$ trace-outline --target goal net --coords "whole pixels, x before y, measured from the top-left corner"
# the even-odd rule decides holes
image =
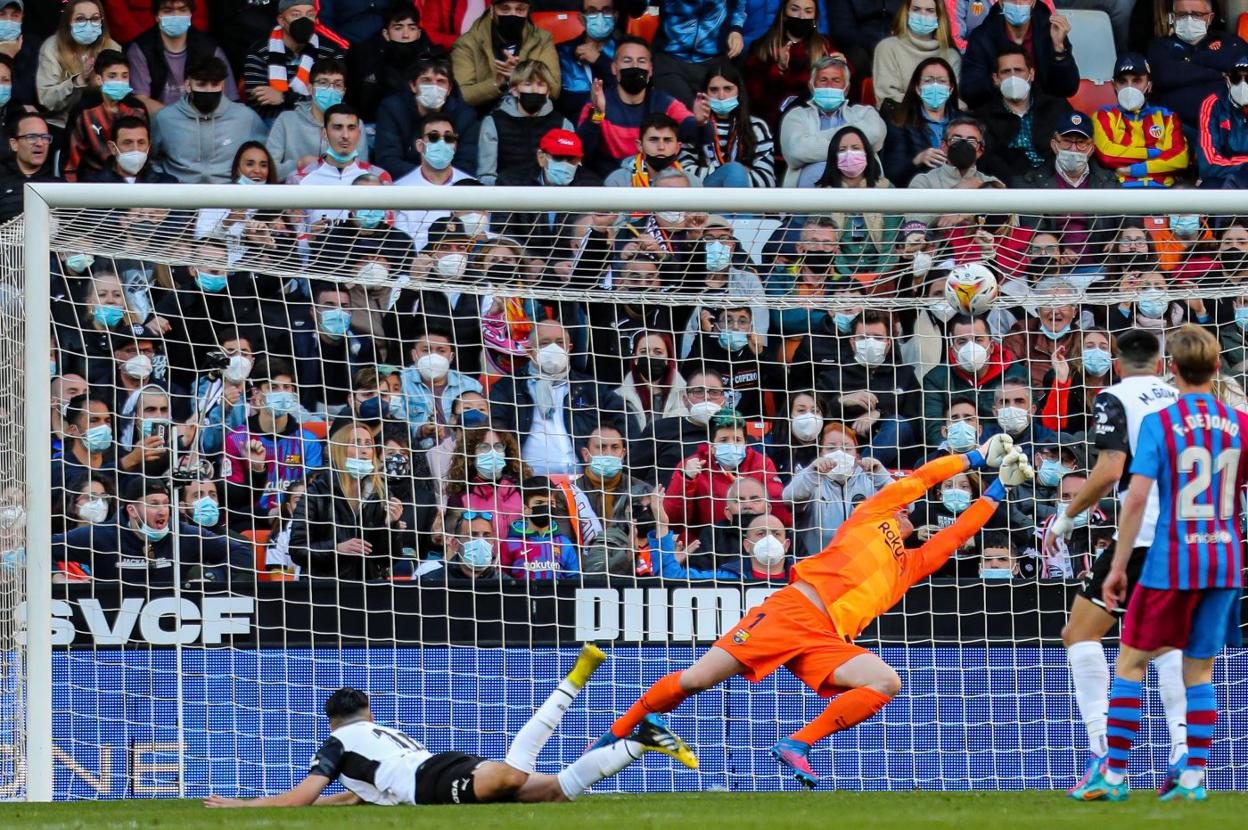
[[[0,240],[0,796],[69,799],[268,794],[293,785],[329,729],[320,709],[330,691],[347,684],[369,692],[374,716],[430,746],[496,758],[589,639],[611,654],[539,760],[546,771],[571,761],[657,678],[688,665],[829,541],[857,505],[928,459],[968,450],[994,432],[1009,432],[1038,470],[1035,484],[1015,489],[986,526],[855,640],[896,667],[905,687],[880,715],[817,746],[811,764],[836,789],[1068,788],[1083,766],[1087,745],[1060,634],[1081,581],[1112,542],[1119,506],[1113,492],[1079,519],[1071,541],[1046,552],[1043,531],[1097,464],[1095,395],[1117,380],[1117,337],[1133,329],[1165,336],[1186,321],[1208,327],[1224,347],[1218,394],[1234,407],[1248,408],[1248,208],[1232,193],[748,192],[452,188],[41,186]],[[766,751],[826,705],[785,670],[755,685],[737,678],[682,705],[671,722],[702,760],[696,773],[650,757],[599,788],[624,791],[793,789]],[[1248,670],[1243,650],[1230,649],[1216,671],[1221,714],[1209,766],[1212,787],[1247,788]],[[913,548],[950,526],[991,481],[972,474],[949,479],[912,505]],[[1158,784],[1172,743],[1151,669],[1132,772],[1138,785]],[[978,316],[961,316],[945,295],[948,275],[983,267],[1000,295]],[[51,459],[29,457],[21,405],[51,413]],[[22,335],[32,318],[45,321],[47,344]],[[50,716],[51,740],[27,727]]]

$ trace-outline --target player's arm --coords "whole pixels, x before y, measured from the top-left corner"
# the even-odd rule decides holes
[[[318,797],[314,803],[315,806],[352,806],[363,803],[363,799],[354,793],[349,791],[345,791],[332,795]]]
[[[210,796],[204,800],[205,806],[214,808],[229,807],[290,807],[307,806],[319,803],[331,803],[318,798],[325,788],[331,783],[331,779],[312,771],[294,788],[284,793],[253,799]],[[338,796],[330,796],[331,800]]]
[[[1084,484],[1076,494],[1064,512],[1058,513],[1045,531],[1042,547],[1050,556],[1057,553],[1057,540],[1069,538],[1074,528],[1074,517],[1094,506],[1111,491],[1124,474],[1129,446],[1128,423],[1125,410],[1120,400],[1114,395],[1102,392],[1094,399],[1093,410],[1095,424],[1094,445],[1098,451],[1097,461]]]
[[[929,490],[947,479],[971,469],[1000,466],[1002,460],[1012,447],[1012,440],[1007,435],[1001,434],[992,437],[976,449],[964,454],[954,454],[930,461],[900,480],[890,483],[873,496],[865,501],[852,513],[849,521],[869,520],[881,514],[889,514],[916,501]]]

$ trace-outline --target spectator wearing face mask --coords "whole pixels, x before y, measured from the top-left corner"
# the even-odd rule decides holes
[[[522,61],[511,73],[508,80],[509,90],[494,110],[482,120],[478,142],[477,176],[485,185],[494,185],[501,176],[519,180],[531,180],[539,171],[536,164],[536,153],[543,137],[556,128],[571,132],[574,125],[555,109],[550,97],[554,79],[549,69],[539,61]]]
[[[202,413],[202,426],[199,432],[199,448],[206,455],[213,456],[223,452],[227,433],[245,425],[249,413],[246,389],[255,361],[250,338],[246,336],[223,334],[219,350],[229,360],[224,369],[204,373],[197,382],[195,388],[197,410]]]
[[[524,510],[523,516],[512,523],[500,544],[499,558],[501,567],[515,580],[544,580],[576,577],[583,569],[577,545],[571,536],[567,518],[569,507],[563,503],[563,494],[556,490],[549,479],[543,476],[532,476],[522,483]]]
[[[1188,144],[1177,115],[1167,108],[1146,103],[1153,89],[1151,66],[1143,55],[1134,52],[1122,56],[1116,64],[1113,82],[1116,95],[1116,104],[1100,108],[1093,116],[1096,157],[1102,166],[1114,172],[1122,187],[1170,187],[1189,164]]]
[[[761,117],[773,132],[779,127],[782,112],[787,105],[806,96],[812,64],[835,49],[820,30],[826,30],[826,24],[821,25],[822,4],[812,0],[784,0],[772,11],[773,3],[758,4],[747,1],[749,18],[747,29],[757,16],[760,21],[758,28],[767,27],[752,37],[747,30],[746,38],[750,53],[745,65],[745,76],[754,115]],[[756,14],[755,8],[760,5],[771,14]]]
[[[617,16],[614,0],[582,0],[579,4],[580,19],[584,28],[583,34],[556,45],[560,63],[561,89],[556,105],[569,119],[578,119],[589,98],[594,80],[606,81],[612,77],[611,67],[616,48]]]
[[[927,463],[945,454],[966,452],[982,443],[980,419],[975,400],[971,397],[956,396],[951,399],[944,423],[940,429],[941,440],[917,466]]]
[[[1222,92],[1226,86],[1225,78],[1248,49],[1248,45],[1235,35],[1212,29],[1216,16],[1212,0],[1171,0],[1168,18],[1170,34],[1154,38],[1147,49],[1147,60],[1153,71],[1153,90],[1155,102],[1177,114],[1185,129],[1189,143],[1195,143],[1195,134],[1200,126],[1200,108],[1209,96]]]
[[[244,75],[245,92],[248,103],[262,118],[271,123],[279,113],[293,108],[297,102],[313,96],[309,73],[316,62],[329,58],[342,60],[344,54],[334,41],[316,32],[317,8],[313,0],[278,0],[276,24],[267,37],[253,44],[246,57]]]
[[[444,167],[433,167],[430,171],[447,169],[452,166],[468,175],[475,173],[477,158],[478,117],[474,108],[464,102],[453,82],[449,60],[440,56],[417,61],[406,76],[406,88],[387,97],[378,105],[376,113],[376,134],[373,140],[373,153],[376,161],[398,179],[406,177],[423,164],[424,153],[417,148],[416,141],[424,139],[428,117],[440,114],[451,126],[450,133],[457,140],[450,142],[451,158]],[[443,150],[435,150],[435,159],[440,165]]]
[[[54,500],[53,504],[54,516],[54,532],[65,532],[78,528],[105,523],[115,510],[115,494],[116,478],[105,473],[93,474],[77,478],[71,485],[62,510],[60,501]],[[57,518],[63,519],[63,528],[58,526]]]
[[[774,514],[756,517],[745,530],[743,541],[743,568],[742,575],[746,580],[784,585],[789,582],[789,571],[792,561],[789,555],[792,543],[785,525]]]
[[[419,575],[421,583],[438,584],[456,580],[471,580],[478,583],[490,581],[495,583],[512,581],[498,567],[497,537],[494,535],[492,517],[472,510],[452,510],[447,512],[443,521],[443,559],[439,567],[427,567],[428,563],[422,563]]]
[[[313,433],[303,428],[295,416],[298,410],[294,371],[287,362],[277,357],[258,363],[252,370],[250,398],[253,413],[244,425],[230,430],[225,439],[225,452],[228,459],[225,492],[232,527],[239,531],[254,529],[273,508],[279,506],[292,483],[304,480],[307,471],[318,468],[324,463],[323,446]]]
[[[748,418],[762,416],[764,412],[764,395],[767,390],[784,388],[782,368],[764,354],[765,338],[753,331],[753,310],[749,307],[724,307],[709,315],[712,323],[710,330],[701,332],[696,338],[685,362],[685,373],[708,369],[717,373],[724,379],[728,399],[737,413]]]
[[[11,89],[11,100],[20,105],[32,105],[37,103],[36,82],[40,48],[44,34],[38,33],[35,26],[28,26],[24,0],[3,0],[0,4],[0,53],[8,62],[5,67],[9,70]],[[41,13],[54,15],[60,12],[54,5]]]
[[[911,519],[915,527],[914,540],[925,543],[941,530],[953,525],[961,514],[983,494],[979,474],[973,470],[953,476],[942,482],[928,494],[926,498],[916,504]],[[941,576],[973,576],[977,574],[980,536],[971,536],[936,573]],[[968,575],[968,562],[974,570]]]
[[[670,336],[642,329],[633,336],[625,373],[622,383],[615,391],[625,406],[628,414],[627,434],[633,436],[641,435],[656,419],[686,415],[683,391],[686,383],[672,355],[673,346]]]
[[[485,426],[464,428],[459,434],[443,490],[446,507],[471,510],[490,515],[495,527],[495,538],[503,538],[511,524],[521,516],[524,506],[519,485],[532,474],[521,458],[518,442],[512,433]]]
[[[686,549],[683,564],[688,568],[703,572],[720,574],[722,578],[739,579],[744,571],[743,544],[746,529],[757,517],[771,513],[766,483],[756,478],[738,477],[728,488],[723,517],[700,531]]]
[[[467,173],[453,166],[459,139],[449,118],[434,112],[423,120],[415,144],[421,154],[420,165],[395,182],[399,186],[436,187],[455,186],[458,182],[472,179]],[[413,238],[415,251],[421,252],[434,241],[431,228],[437,220],[452,219],[453,225],[445,228],[442,235],[447,236],[449,230],[459,230],[470,240],[476,235],[468,233],[462,222],[454,221],[447,212],[422,210],[406,210],[396,213],[395,226]]]
[[[1214,236],[1208,225],[1209,218],[1196,213],[1167,214],[1165,227],[1152,232],[1153,249],[1157,257],[1157,263],[1161,270],[1172,278],[1194,279],[1202,276],[1215,265],[1214,258],[1216,247]]]
[[[77,181],[81,178],[104,169],[111,161],[108,143],[112,137],[112,128],[118,119],[125,116],[135,116],[147,122],[148,111],[130,85],[131,73],[125,57],[118,51],[106,50],[97,57],[89,86],[67,118],[68,148],[62,171],[67,181]]]
[[[595,429],[578,452],[584,465],[578,485],[594,515],[601,517],[610,517],[616,514],[619,500],[624,499],[638,487],[647,487],[645,483],[632,477],[627,460],[627,442],[619,430],[612,426],[603,425]]]
[[[1053,97],[1035,84],[1036,73],[1031,58],[1023,47],[1006,44],[997,54],[993,77],[994,89],[988,100],[975,111],[975,115],[985,124],[987,148],[981,164],[986,171],[1004,180],[1022,176],[1035,169],[1041,169],[1054,160],[1049,139],[1070,108],[1064,99]]]
[[[51,487],[53,495],[54,516],[70,516],[68,494],[79,488],[92,477],[98,476],[111,481],[114,491],[127,476],[119,476],[117,451],[114,437],[112,416],[106,403],[99,399],[91,399],[85,394],[78,394],[66,403],[62,450],[53,456],[51,474]]]
[[[346,68],[340,61],[329,59],[315,63],[310,71],[311,97],[297,102],[293,109],[281,113],[274,122],[266,140],[266,147],[277,163],[277,178],[285,180],[299,167],[308,167],[322,157],[329,148],[325,127],[326,112],[332,107],[343,102],[346,86]],[[359,160],[368,162],[368,141],[361,141],[357,147]]]
[[[1035,71],[1035,82],[1046,94],[1065,99],[1078,91],[1080,74],[1069,41],[1070,22],[1066,17],[1050,12],[1049,7],[1035,0],[1004,0],[995,4],[984,21],[969,37],[960,74],[962,98],[974,109],[991,101],[994,85],[994,72],[999,71],[997,56],[1010,46],[1023,47]]]
[[[1088,330],[1079,333],[1075,346],[1070,352],[1054,353],[1050,367],[1038,388],[1045,390],[1040,405],[1041,423],[1052,430],[1073,433],[1086,433],[1093,427],[1091,405],[1096,395],[1104,388],[1116,382],[1114,363],[1116,352],[1115,340],[1108,332],[1101,330]]]
[[[985,136],[986,128],[980,120],[967,116],[956,116],[945,124],[941,148],[945,161],[933,169],[919,173],[910,180],[908,187],[926,189],[977,189],[983,187],[1005,187],[1000,179],[982,171],[978,166],[986,150]],[[948,218],[930,214],[906,214],[904,224],[919,223],[929,226],[938,223],[944,225],[957,224],[963,221],[961,217],[951,214]]]
[[[534,25],[529,17],[530,5],[526,0],[501,0],[492,5],[452,46],[451,54],[454,76],[466,102],[479,110],[487,109],[500,99],[507,90],[511,74],[522,61],[540,61],[550,71],[552,82],[547,94],[556,99],[560,92],[559,60],[550,33]]]
[[[110,15],[120,41],[130,43],[126,53],[130,62],[131,82],[137,95],[153,99],[161,105],[175,104],[183,96],[186,69],[207,56],[215,56],[228,65],[224,91],[225,97],[238,101],[238,85],[225,53],[207,32],[207,11],[204,0],[157,0],[149,5],[142,0],[129,0],[155,9],[155,17],[139,23],[146,27],[135,34],[128,33],[126,24]]]
[[[396,3],[385,15],[384,25],[379,29],[373,28],[360,39],[353,39],[346,61],[348,82],[347,100],[360,111],[367,123],[377,122],[379,104],[390,95],[408,95],[410,78],[419,63],[430,58],[445,58],[446,50],[433,42],[421,25],[421,8],[415,5]]]
[[[776,419],[764,439],[764,451],[776,467],[777,473],[786,484],[796,470],[813,462],[820,454],[820,442],[825,424],[824,405],[813,392],[803,391],[789,394],[788,419]]]
[[[1038,443],[1057,442],[1058,435],[1036,420],[1032,391],[1026,380],[1007,378],[994,390],[993,409],[994,420],[984,427],[984,435],[987,439],[1001,432],[1013,438],[1015,446],[1025,453]]]
[[[483,388],[478,381],[454,368],[456,354],[450,336],[442,330],[430,325],[411,346],[409,352],[411,364],[402,371],[402,392],[399,398],[398,415],[406,418],[413,436],[421,448],[427,449],[441,442],[444,425],[450,422],[454,403],[466,393],[483,394]],[[392,403],[392,412],[397,407]]]
[[[848,104],[850,69],[843,54],[835,53],[817,60],[813,67],[809,87],[812,96],[807,104],[790,109],[784,117],[780,129],[780,146],[788,167],[783,183],[784,187],[811,186],[821,177],[828,155],[828,149],[834,135],[843,125],[857,126],[877,154],[882,149],[887,129],[884,122],[873,106]],[[805,168],[813,165],[808,173]]]
[[[1054,514],[1058,505],[1059,488],[1064,477],[1076,473],[1081,476],[1086,476],[1086,443],[1077,440],[1074,435],[1054,434],[1051,440],[1040,440],[1029,447],[1020,448],[1031,452],[1037,474],[1033,480],[1015,492],[1008,506],[1010,530],[1023,531],[1029,538],[1037,530],[1042,530],[1045,524]]]
[[[890,113],[888,121],[888,132],[881,158],[885,173],[894,187],[907,187],[916,174],[942,166],[947,160],[942,144],[946,125],[952,118],[965,115],[959,108],[957,77],[950,64],[942,58],[932,57],[922,61],[915,67],[905,91]]]
[[[669,177],[686,179],[685,186],[700,186],[700,180],[678,160],[681,147],[679,124],[664,113],[651,113],[642,119],[638,132],[639,138],[635,146],[636,153],[624,159],[618,168],[606,176],[604,184],[610,187],[658,187],[662,179]],[[684,213],[675,212],[680,218],[667,223],[677,227],[683,224]],[[660,221],[660,229],[668,213],[660,212],[655,215]]]
[[[1106,326],[1111,333],[1118,336],[1131,329],[1142,328],[1154,333],[1164,344],[1164,335],[1166,330],[1180,326],[1186,318],[1186,308],[1182,303],[1169,300],[1167,296],[1169,284],[1164,274],[1155,270],[1125,272],[1116,287],[1116,292],[1123,292],[1125,297],[1135,297],[1134,303],[1127,299],[1105,308]]]
[[[746,445],[745,420],[734,412],[722,412],[711,421],[711,442],[700,446],[692,456],[686,458],[668,485],[664,505],[673,526],[683,528],[686,538],[696,538],[702,529],[726,518],[727,493],[733,483],[740,477],[751,477],[763,482],[773,511],[785,522],[792,520],[790,510],[781,500],[784,488],[776,475],[773,462],[755,448]]]
[[[857,438],[851,429],[834,422],[825,428],[821,443],[822,455],[809,466],[799,470],[784,489],[780,498],[794,506],[798,558],[815,555],[825,547],[858,504],[872,496],[892,480],[886,468],[876,459],[859,455]]]
[[[915,69],[921,62],[935,58],[945,61],[955,77],[961,65],[961,55],[955,43],[944,0],[907,0],[898,9],[892,23],[891,36],[879,42],[873,54],[872,74],[875,102],[886,118],[891,114],[891,110],[901,103]]]
[[[1200,184],[1201,188],[1241,188],[1248,184],[1248,173],[1243,172],[1248,160],[1248,52],[1244,53],[1226,74],[1226,88],[1210,94],[1201,105],[1198,124],[1199,134],[1197,161],[1199,166]]]
[[[55,128],[65,129],[67,116],[88,86],[95,60],[105,50],[121,50],[120,45],[112,39],[103,6],[96,0],[72,0],[64,5],[55,33],[46,39],[40,47],[36,80],[39,105],[44,108],[48,123]]]
[[[1036,306],[1036,313],[1017,322],[1002,341],[1003,348],[1026,365],[1031,386],[1038,389],[1044,388],[1043,379],[1051,367],[1054,355],[1060,352],[1062,356],[1072,353],[1077,347],[1079,336],[1080,310],[1075,300],[1076,288],[1065,280],[1050,278],[1042,281],[1031,293],[1029,302]]]
[[[179,500],[179,507],[182,521],[199,527],[201,532],[221,535],[225,534],[224,514],[221,508],[216,482],[200,479],[191,482],[181,489]]]
[[[331,409],[346,404],[351,386],[351,378],[357,368],[376,363],[372,340],[353,331],[351,327],[351,304],[349,292],[340,284],[324,284],[313,285],[314,299],[310,310],[315,328],[302,328],[294,333],[292,342],[300,389],[300,402],[313,412],[320,407]]]
[[[948,332],[949,344],[945,362],[932,368],[923,378],[925,424],[927,444],[935,448],[942,439],[941,431],[950,402],[954,396],[973,397],[981,418],[995,416],[995,392],[1007,378],[1026,384],[1027,368],[992,338],[985,318],[959,315],[950,321]]]
[[[1013,187],[1063,190],[1116,188],[1123,185],[1114,173],[1093,162],[1094,140],[1094,120],[1080,112],[1068,111],[1059,120],[1050,138],[1049,148],[1053,155],[1053,162],[1037,168],[1032,168],[1011,183]],[[1055,229],[1068,246],[1081,248],[1090,243],[1089,236],[1094,230],[1100,239],[1109,231],[1094,219],[1068,215],[1055,218],[1045,225]]]
[[[630,441],[629,454],[634,475],[650,484],[668,481],[681,466],[682,460],[692,455],[709,437],[709,425],[713,417],[725,408],[726,396],[722,379],[718,373],[708,370],[698,370],[686,375],[687,383],[681,394],[681,413],[656,418],[636,437]]]
[[[771,328],[784,337],[804,335],[816,340],[821,332],[847,334],[855,309],[839,307],[834,313],[818,307],[814,300],[819,297],[844,299],[861,294],[859,283],[838,268],[838,258],[840,251],[841,229],[832,216],[814,215],[804,218],[798,238],[789,255],[782,247],[766,283],[768,293],[775,296],[794,295],[807,298],[808,303],[794,308],[774,309],[770,311]],[[818,353],[818,345],[812,345],[812,350]],[[799,355],[807,354],[799,347]]]
[[[753,116],[743,77],[732,63],[724,62],[715,65],[707,73],[702,89],[711,111],[711,142],[698,146],[683,145],[681,149],[681,163],[700,179],[704,187],[747,187],[768,188],[776,186],[772,132],[763,120]]]
[[[184,183],[233,183],[231,176],[236,147],[247,141],[264,141],[267,131],[259,116],[249,108],[224,97],[223,92],[227,71],[225,63],[215,56],[209,56],[187,69],[187,89],[185,97],[177,103],[162,109],[153,120],[153,139],[152,154],[157,158],[160,169]]]
[[[1089,574],[1096,559],[1112,546],[1115,529],[1109,524],[1109,517],[1100,504],[1089,508],[1072,517],[1073,532],[1069,538],[1056,535],[1052,552],[1045,551],[1042,545],[1046,530],[1058,515],[1065,516],[1072,500],[1086,483],[1088,476],[1083,469],[1064,473],[1059,488],[1055,512],[1047,517],[1035,531],[1033,547],[1034,555],[1041,559],[1039,577],[1043,579],[1080,580]]]
[[[1007,583],[1020,578],[1036,575],[1034,560],[1024,567],[1022,556],[1016,554],[1009,532],[986,532],[982,537],[977,576],[987,583]]]

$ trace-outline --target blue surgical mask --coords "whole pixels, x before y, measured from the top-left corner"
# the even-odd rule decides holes
[[[615,19],[614,15],[599,13],[585,15],[585,30],[589,38],[600,41],[608,39],[613,34],[615,26]]]
[[[597,455],[591,457],[588,468],[596,476],[600,479],[611,479],[620,474],[623,467],[623,460],[617,456],[609,455]]]
[[[738,468],[745,458],[747,450],[745,446],[740,444],[727,442],[718,442],[713,445],[714,460],[722,467],[729,470],[734,470]]]
[[[981,568],[979,574],[981,579],[987,581],[1009,581],[1013,579],[1013,573],[1011,569],[1007,568]]]
[[[946,438],[949,448],[955,452],[967,452],[978,444],[978,434],[975,428],[967,421],[957,421],[947,425]]]
[[[1053,459],[1044,459],[1036,473],[1037,480],[1040,485],[1049,488],[1054,488],[1059,486],[1063,476],[1070,471],[1062,465],[1059,460]]]
[[[219,522],[220,510],[218,503],[210,497],[204,496],[192,503],[192,517],[194,522],[203,527],[213,527]]]
[[[1085,510],[1071,517],[1073,527],[1078,528],[1086,527],[1089,523],[1089,510]],[[1068,511],[1069,502],[1059,502],[1057,505],[1057,511],[1058,515],[1067,515]]]
[[[108,305],[97,305],[93,307],[92,314],[94,319],[98,324],[107,328],[113,328],[121,321],[125,313],[124,309],[118,306]]]
[[[7,105],[11,99],[12,95],[12,89],[11,85],[6,84],[4,85],[0,85],[0,106]]]
[[[1234,314],[1235,324],[1242,330],[1248,330],[1248,307],[1235,308]]]
[[[826,113],[835,112],[844,105],[846,99],[845,90],[827,87],[821,87],[813,89],[811,98],[817,108]]]
[[[1137,310],[1142,316],[1154,319],[1160,319],[1164,317],[1168,308],[1169,302],[1163,297],[1150,297],[1145,299],[1140,299],[1137,303]]]
[[[1046,326],[1042,324],[1041,329],[1042,333],[1049,339],[1055,341],[1064,337],[1071,331],[1071,324],[1068,324],[1058,331],[1052,331]]]
[[[286,416],[294,413],[298,407],[298,402],[295,393],[286,391],[271,391],[264,394],[264,404],[274,417]]]
[[[78,44],[82,46],[88,46],[99,40],[102,35],[103,28],[102,23],[94,23],[87,21],[71,23],[70,31],[72,39]]]
[[[1107,374],[1112,369],[1112,356],[1109,351],[1096,347],[1091,347],[1083,350],[1082,361],[1086,372],[1091,375],[1099,377]],[[1245,325],[1248,325],[1248,316],[1246,316]]]
[[[469,409],[463,411],[460,416],[460,425],[466,429],[474,429],[483,427],[487,425],[489,420],[488,415],[483,411],[476,409]]]
[[[718,339],[719,344],[728,352],[735,352],[745,348],[748,344],[749,336],[748,332],[733,330],[724,330],[719,332]]]
[[[330,308],[319,311],[319,320],[322,331],[331,336],[340,337],[346,334],[350,329],[351,315],[346,309],[338,308]]]
[[[943,107],[947,102],[951,96],[951,88],[943,84],[935,83],[928,83],[920,86],[919,91],[919,96],[923,103],[930,109],[937,110]]]
[[[1168,221],[1169,229],[1177,236],[1191,238],[1196,236],[1200,230],[1200,217],[1196,214],[1184,214],[1180,215],[1170,215]]]
[[[111,101],[118,102],[125,98],[133,92],[133,88],[128,82],[116,80],[110,80],[102,83],[101,88],[102,94]]]
[[[227,286],[228,280],[227,275],[201,271],[196,274],[196,282],[203,291],[209,293],[218,293],[224,291]]]
[[[313,93],[313,101],[317,107],[323,112],[336,105],[342,103],[344,96],[342,91],[332,88],[319,86],[314,88]]]
[[[89,269],[94,263],[94,257],[88,254],[80,253],[69,255],[65,260],[66,267],[77,273],[82,273]]]
[[[707,271],[718,272],[726,269],[731,265],[732,251],[730,246],[719,240],[710,240],[705,245],[706,263]]]
[[[386,211],[381,209],[359,209],[354,212],[355,218],[360,225],[366,228],[374,228],[380,225],[385,221]]]
[[[725,116],[730,114],[737,109],[739,102],[738,96],[733,96],[732,98],[720,99],[713,98],[709,99],[709,106],[712,113],[717,116]]]
[[[251,185],[258,185],[263,184],[265,182],[257,181],[245,175],[240,174],[235,184],[246,186]]]
[[[166,35],[173,38],[178,38],[188,33],[192,23],[192,19],[190,15],[163,15],[158,18],[159,25],[162,32]]]
[[[58,367],[56,361],[52,360],[49,364],[49,376],[54,379],[58,373]]]
[[[1030,4],[1023,3],[1003,2],[1002,9],[1005,20],[1011,25],[1016,26],[1021,26],[1030,21],[1032,13],[1032,9]]]
[[[572,183],[577,171],[578,166],[570,162],[550,158],[545,169],[545,178],[548,184],[558,186],[566,186]]]
[[[834,325],[838,332],[847,333],[851,331],[852,325],[857,315],[855,314],[838,312],[833,315]]]
[[[110,425],[103,424],[89,428],[82,437],[82,442],[87,449],[92,452],[102,452],[112,445],[113,437],[112,429]]]
[[[941,501],[944,507],[951,513],[958,515],[968,509],[971,503],[971,492],[957,488],[945,490],[941,492]]]
[[[21,35],[22,25],[20,21],[6,19],[0,21],[0,42],[11,42],[17,40]]]
[[[938,27],[938,18],[934,15],[927,15],[918,13],[914,11],[910,11],[907,20],[907,24],[910,31],[919,36],[926,37],[930,35],[936,31]]]
[[[361,479],[374,473],[376,470],[374,463],[371,459],[357,458],[346,458],[344,461],[344,471],[351,477],[357,479]]]
[[[433,142],[426,142],[425,151],[422,158],[435,170],[444,170],[451,165],[455,152],[455,146],[440,140]]]
[[[494,480],[502,473],[506,466],[506,458],[502,452],[498,450],[491,449],[478,453],[475,458],[475,466],[478,473],[484,478]]]
[[[474,538],[462,543],[460,550],[460,558],[463,564],[475,570],[483,570],[493,565],[493,547],[489,539],[479,538]]]
[[[332,148],[327,148],[326,153],[327,157],[340,164],[347,164],[355,160],[358,156],[358,149],[353,150],[347,154],[340,154]]]
[[[162,528],[153,528],[140,521],[138,528],[140,532],[148,542],[156,543],[164,539],[170,532],[169,524]]]

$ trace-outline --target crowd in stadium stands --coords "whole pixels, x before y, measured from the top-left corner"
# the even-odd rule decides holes
[[[645,216],[297,210],[198,211],[186,243],[206,266],[176,267],[68,251],[54,256],[54,560],[57,581],[190,582],[277,577],[490,582],[629,576],[785,582],[790,564],[821,549],[852,510],[902,470],[1006,431],[1034,462],[1038,477],[939,573],[960,578],[1076,579],[1112,537],[1115,503],[1090,511],[1063,556],[1044,556],[1037,541],[1049,516],[1081,486],[1092,463],[1093,396],[1116,378],[1115,336],[1132,327],[1164,332],[1187,320],[1211,327],[1226,345],[1220,392],[1240,405],[1248,351],[1248,298],[1168,302],[1164,290],[1197,278],[1248,280],[1248,221],[1184,215],[1144,219],[848,214],[784,217],[766,245],[748,251],[734,232],[736,217],[671,211]],[[0,0],[0,218],[21,214],[23,182],[314,184],[381,186],[988,188],[1240,187],[1248,181],[1248,45],[1226,29],[1210,0],[1071,0],[1067,5],[1105,10],[1111,20],[1115,99],[1092,113],[1070,106],[1081,85],[1067,18],[1045,0],[657,0],[657,18],[636,0]],[[976,249],[995,262],[1008,303],[977,319],[956,314],[941,291],[950,262]],[[574,279],[628,294],[621,304],[405,288],[399,276],[559,287]],[[982,489],[976,473],[950,478],[917,507],[915,545],[950,524]],[[140,246],[165,232],[170,212],[126,209],[101,231]],[[674,289],[759,299],[734,308],[634,302]],[[869,307],[874,292],[930,301],[893,313]],[[302,268],[355,275],[343,283],[279,278]],[[22,517],[11,493],[0,515],[0,549]],[[1136,302],[1094,303],[1096,289],[1133,292]],[[193,462],[170,482],[170,449]],[[827,302],[862,297],[856,311]]]

